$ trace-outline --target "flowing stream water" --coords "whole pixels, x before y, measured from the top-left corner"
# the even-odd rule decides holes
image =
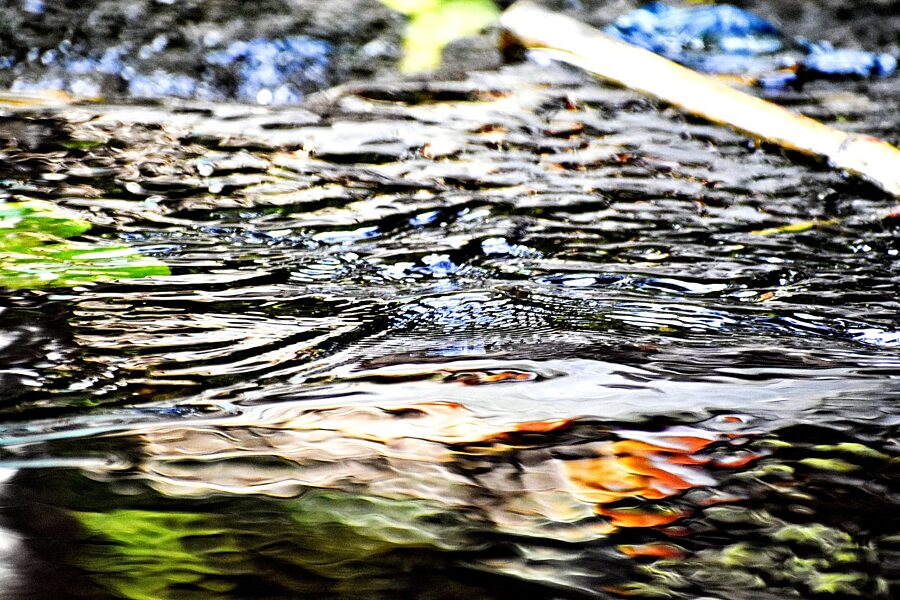
[[[0,598],[676,598],[895,598],[900,591],[900,406],[900,217],[893,200],[814,161],[772,149],[560,67],[520,65],[459,80],[344,86],[292,109],[184,102],[5,109],[2,172],[2,193],[9,202],[52,202],[92,224],[76,241],[129,247],[169,267],[169,274],[0,293]],[[900,85],[896,78],[877,82],[817,83],[774,99],[845,129],[898,139]]]

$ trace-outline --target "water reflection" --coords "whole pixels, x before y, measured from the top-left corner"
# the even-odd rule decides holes
[[[41,199],[69,207],[94,227],[84,238],[114,241],[165,262],[172,274],[47,292],[9,291],[0,295],[2,521],[0,598],[40,598],[537,597],[891,597],[897,595],[897,316],[897,225],[881,195],[832,173],[748,147],[738,136],[649,107],[627,92],[595,86],[563,71],[534,71],[524,66],[458,81],[343,88],[302,109],[226,106],[120,107],[96,105],[9,114],[2,170],[4,199]],[[891,82],[865,84],[874,101],[854,123],[872,134],[900,120]],[[815,110],[840,90],[825,86],[781,99]]]
[[[812,595],[836,593],[886,598],[893,572],[889,561],[897,521],[887,501],[896,477],[896,451],[877,438],[886,431],[878,424],[853,432],[873,440],[864,444],[826,425],[770,428],[740,414],[724,414],[689,426],[659,421],[636,429],[588,419],[515,422],[502,427],[456,403],[436,402],[310,408],[303,402],[268,405],[236,418],[149,426],[85,440],[26,443],[6,447],[25,469],[11,475],[4,487],[11,518],[28,533],[24,544],[66,531],[62,561],[80,572],[93,596],[144,598],[219,593],[229,597],[273,597],[311,591],[331,597],[350,597],[364,589],[374,594],[453,597],[462,581],[478,584],[489,597],[504,597],[497,585],[525,585],[538,598],[561,594],[646,597],[663,592],[689,598],[696,590],[729,594],[745,585],[767,596],[794,589]],[[55,467],[36,457],[48,451],[83,463],[79,469]],[[57,520],[45,525],[30,520],[49,501]],[[112,452],[124,460],[89,461]],[[821,504],[826,496],[842,505]]]

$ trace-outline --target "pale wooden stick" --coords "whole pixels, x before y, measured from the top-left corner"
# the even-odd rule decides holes
[[[599,77],[656,98],[711,121],[727,125],[765,141],[799,152],[826,157],[834,167],[863,177],[895,196],[900,197],[900,150],[877,138],[844,132],[728,86],[722,82],[679,65],[656,54],[615,39],[570,17],[541,8],[525,0],[520,0],[507,9],[500,19],[506,36],[527,49],[542,49],[553,58],[578,66]]]

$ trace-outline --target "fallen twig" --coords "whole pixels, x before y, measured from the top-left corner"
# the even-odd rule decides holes
[[[505,38],[526,48],[544,50],[553,58],[582,68],[597,76],[656,98],[714,122],[725,124],[765,141],[799,152],[825,157],[835,167],[863,177],[893,195],[900,198],[900,150],[877,138],[843,132],[733,88],[715,79],[691,70],[650,52],[612,38],[593,28],[567,16],[543,9],[525,0],[519,0],[500,17]]]

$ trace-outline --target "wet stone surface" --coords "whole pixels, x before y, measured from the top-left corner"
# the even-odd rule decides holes
[[[457,80],[344,86],[292,108],[174,102],[150,106],[104,104],[6,110],[0,179],[6,201],[54,203],[94,226],[72,241],[127,245],[168,265],[169,275],[0,294],[2,464],[3,598],[294,598],[459,598],[892,598],[900,591],[898,424],[900,227],[893,199],[814,162],[756,146],[743,137],[560,68],[518,65]],[[839,126],[898,142],[898,79],[818,84],[776,94],[775,100]]]

